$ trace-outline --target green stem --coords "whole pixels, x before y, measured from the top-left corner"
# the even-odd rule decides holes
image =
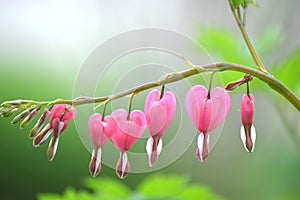
[[[108,96],[99,97],[95,98],[89,97],[83,97],[77,98],[73,100],[63,100],[59,99],[52,102],[42,102],[47,105],[62,104],[69,104],[75,106],[91,103],[100,103],[105,101],[109,99],[110,101],[124,97],[133,94],[137,94],[143,91],[166,84],[173,83],[200,73],[217,71],[221,72],[226,71],[235,71],[243,73],[250,74],[255,77],[259,79],[269,85],[272,89],[276,91],[289,101],[300,113],[300,99],[286,86],[281,82],[275,78],[271,75],[258,70],[254,69],[250,67],[237,64],[222,62],[218,62],[204,65],[198,68],[192,68],[184,71],[171,73],[167,75],[165,79],[147,83],[144,84],[131,89],[126,90],[122,92]]]
[[[131,111],[132,109],[133,99],[136,93],[132,93],[130,98],[128,112],[127,119],[129,122],[130,118]]]
[[[247,32],[243,23],[235,11],[234,7],[231,1],[232,0],[228,0],[231,10],[231,11],[240,30],[242,34],[248,48],[256,64],[259,68],[259,69],[265,73],[268,73],[264,65],[261,60],[252,44]]]

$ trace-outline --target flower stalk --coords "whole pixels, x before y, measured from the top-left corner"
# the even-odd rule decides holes
[[[270,74],[267,74],[259,70],[243,65],[226,62],[217,62],[200,66],[202,68],[192,68],[179,72],[174,72],[167,75],[165,79],[151,82],[138,86],[134,88],[123,91],[119,93],[108,96],[98,97],[94,98],[90,97],[83,97],[77,98],[73,100],[67,100],[59,99],[52,101],[46,101],[42,102],[34,101],[30,101],[29,105],[36,105],[49,106],[59,104],[68,104],[73,106],[77,106],[85,104],[94,103],[101,103],[109,100],[110,101],[124,97],[130,95],[134,93],[137,94],[141,92],[152,88],[179,81],[192,76],[196,75],[200,73],[217,71],[215,72],[231,71],[235,71],[251,75],[259,79],[267,84],[271,88],[277,92],[281,95],[287,100],[300,112],[300,98],[295,95],[287,86],[277,79]],[[7,102],[3,102],[0,107],[7,107]]]
[[[269,74],[268,73],[265,67],[255,49],[252,44],[247,32],[245,28],[245,26],[246,10],[244,13],[243,18],[241,17],[240,8],[238,7],[236,12],[231,0],[228,0],[231,10],[231,11],[238,26],[240,30],[248,48],[256,64],[259,68],[262,71],[267,74]]]

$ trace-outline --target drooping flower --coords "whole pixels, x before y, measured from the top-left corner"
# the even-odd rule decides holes
[[[124,109],[120,109],[115,111],[111,114],[116,124],[116,128],[114,133],[112,137],[112,140],[115,145],[120,151],[120,157],[118,162],[116,166],[116,172],[119,177],[123,179],[127,176],[130,170],[130,167],[128,159],[127,152],[134,143],[141,137],[144,132],[146,128],[147,124],[146,118],[144,113],[138,110],[132,111],[128,118],[128,114]]]
[[[209,151],[209,137],[208,132],[212,130],[218,126],[225,118],[229,112],[230,108],[230,97],[226,90],[222,88],[218,87],[213,89],[209,95],[206,88],[201,85],[197,85],[190,89],[190,90],[187,94],[185,104],[187,112],[191,119],[193,123],[198,129],[200,133],[197,144],[198,144],[197,152],[196,152],[198,159],[202,162],[208,157]]]
[[[91,160],[89,165],[89,169],[92,176],[96,176],[100,173],[101,169],[101,162],[102,148],[104,145],[111,137],[114,133],[114,132],[116,125],[112,117],[111,116],[107,116],[104,120],[102,120],[102,116],[100,114],[96,113],[91,116],[88,121],[88,126],[90,134],[94,147],[92,154]]]
[[[51,110],[50,117],[50,123],[45,126],[34,138],[33,144],[35,147],[39,146],[45,142],[53,131],[53,135],[49,144],[48,151],[47,149],[47,154],[49,161],[52,161],[56,153],[56,152],[58,145],[59,137],[62,133],[68,126],[69,121],[73,119],[75,117],[76,111],[73,107],[69,108],[66,104],[55,104]]]
[[[169,91],[164,93],[162,97],[159,91],[155,89],[150,92],[146,100],[145,105],[145,113],[149,130],[151,137],[147,141],[146,150],[148,154],[148,162],[150,166],[153,166],[157,161],[160,153],[162,149],[162,142],[161,138],[172,119],[174,115],[176,108],[176,99],[173,93]]]
[[[248,152],[252,152],[254,149],[256,137],[256,133],[255,128],[253,124],[254,111],[255,99],[253,95],[249,93],[249,97],[247,94],[244,94],[242,98],[241,115],[242,121],[242,125],[240,131],[240,136],[245,148]]]

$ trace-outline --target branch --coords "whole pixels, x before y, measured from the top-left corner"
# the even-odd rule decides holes
[[[276,91],[289,101],[300,113],[300,99],[286,86],[281,82],[275,78],[271,75],[255,69],[245,66],[237,64],[222,62],[207,64],[197,68],[192,68],[184,71],[178,72],[174,72],[169,74],[163,79],[157,81],[146,83],[131,89],[126,90],[122,92],[108,96],[99,97],[95,98],[89,97],[80,97],[73,100],[65,100],[59,99],[52,102],[43,102],[44,105],[65,104],[76,106],[84,104],[93,103],[98,103],[115,100],[132,94],[137,94],[143,91],[165,84],[173,83],[200,73],[217,71],[219,72],[228,71],[235,71],[250,74],[264,82],[269,85],[272,89]]]

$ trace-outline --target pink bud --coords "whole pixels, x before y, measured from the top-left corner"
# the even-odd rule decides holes
[[[48,147],[47,154],[48,160],[51,161],[53,160],[56,154],[58,145],[59,137],[64,130],[68,127],[68,122],[74,118],[76,112],[75,108],[67,108],[67,105],[63,104],[55,104],[51,110],[50,119],[50,128],[51,128],[45,136],[46,137],[42,137],[42,143],[35,141],[40,138],[40,134],[37,135],[34,139],[34,144],[38,144],[39,145],[43,143],[47,138],[49,135],[48,133],[52,131],[53,131],[53,137],[52,137]],[[40,131],[43,132],[43,131],[44,130]]]
[[[251,93],[249,96],[246,94],[244,94],[242,99],[241,116],[242,120],[242,124],[240,132],[240,135],[245,148],[248,152],[252,152],[254,149],[256,137],[256,133],[255,128],[253,124],[254,109],[255,99],[253,95]]]
[[[208,135],[207,137],[208,132],[212,130],[218,126],[225,118],[229,112],[230,108],[230,97],[226,90],[222,88],[218,87],[213,89],[210,94],[210,98],[208,98],[208,92],[206,88],[201,85],[197,85],[192,88],[187,94],[185,103],[187,111],[193,123],[198,129],[200,133],[198,140],[198,147],[197,152],[198,158],[202,161],[207,157],[209,152],[208,143]]]
[[[96,113],[97,114],[94,114],[89,118],[88,125],[91,138],[94,145],[94,147],[89,167],[91,175],[95,177],[96,176],[100,173],[101,169],[101,162],[102,148],[106,142],[110,139],[114,132],[116,125],[112,117],[109,116],[104,119],[104,121],[102,121],[102,117],[100,114]]]
[[[68,122],[74,118],[76,113],[76,112],[75,108],[71,107],[73,108],[68,109],[66,104],[55,104],[51,110],[50,120],[50,124],[53,129],[53,133],[57,138],[68,126]]]
[[[155,89],[150,92],[146,100],[145,107],[145,113],[150,133],[152,137],[148,139],[146,148],[148,155],[149,165],[152,166],[155,164],[158,159],[158,156],[161,151],[162,147],[162,142],[161,138],[172,119],[174,115],[176,108],[176,99],[173,93],[168,91],[164,94],[162,98],[160,98],[160,92]]]

